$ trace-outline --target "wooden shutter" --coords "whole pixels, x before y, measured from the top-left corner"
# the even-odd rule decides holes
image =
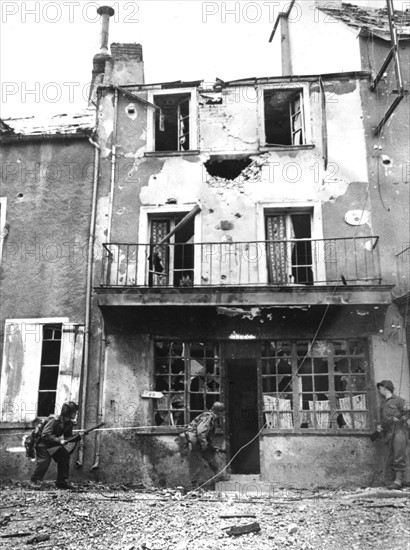
[[[78,403],[81,372],[83,357],[84,331],[84,326],[67,323],[62,324],[62,336],[59,373],[57,388],[55,414],[60,414],[62,404],[68,401],[73,401]]]
[[[1,378],[1,422],[26,422],[33,421],[37,416],[37,402],[42,348],[43,324],[30,321],[6,321],[5,327],[4,345]]]

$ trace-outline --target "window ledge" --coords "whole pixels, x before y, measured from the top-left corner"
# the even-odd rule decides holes
[[[187,151],[157,151],[145,152],[144,155],[146,157],[171,157],[192,156],[196,156],[200,154],[200,150],[191,150]]]
[[[3,430],[29,429],[33,429],[41,420],[41,418],[38,418],[32,421],[12,422],[0,422],[0,431]]]
[[[373,433],[369,431],[357,430],[342,429],[334,430],[328,429],[324,430],[306,429],[291,430],[287,429],[280,430],[272,429],[266,429],[261,432],[261,436],[276,436],[280,435],[287,436],[319,436],[317,435],[330,437],[337,436],[353,436],[368,437]]]
[[[291,151],[300,150],[307,150],[315,148],[315,144],[307,144],[305,145],[268,145],[260,146],[259,149],[260,152],[278,151],[282,151],[293,150]]]

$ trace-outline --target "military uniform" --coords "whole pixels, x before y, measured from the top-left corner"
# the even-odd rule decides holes
[[[50,417],[44,427],[40,438],[36,447],[36,465],[35,470],[31,478],[31,482],[41,482],[46,474],[52,458],[57,464],[57,478],[56,482],[57,486],[66,484],[69,476],[69,466],[70,454],[66,448],[60,441],[60,437],[66,439],[72,436],[74,423],[70,420],[64,419],[60,415],[58,418]]]
[[[185,433],[187,441],[190,445],[189,468],[190,479],[193,486],[198,484],[203,462],[204,460],[215,475],[218,472],[219,466],[216,456],[216,448],[212,442],[215,432],[215,428],[217,416],[211,411],[205,411],[195,418],[189,425]]]
[[[380,423],[382,427],[383,441],[387,445],[386,454],[386,465],[396,474],[400,472],[403,476],[406,469],[406,450],[408,438],[408,432],[406,420],[407,413],[405,407],[405,401],[399,396],[394,395],[382,401],[380,409]]]

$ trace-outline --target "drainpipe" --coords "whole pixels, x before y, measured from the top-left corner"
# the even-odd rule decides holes
[[[115,181],[116,157],[116,149],[117,127],[118,95],[118,90],[116,87],[114,90],[114,102],[113,125],[112,139],[111,158],[111,172],[110,191],[109,206],[108,219],[107,238],[107,242],[110,242],[113,208],[114,193]]]
[[[90,328],[93,272],[94,253],[95,229],[97,202],[97,195],[99,175],[100,155],[100,146],[89,138],[90,143],[94,146],[94,163],[93,182],[92,203],[87,257],[86,292],[85,327],[82,378],[80,412],[80,430],[85,430],[85,417],[87,390],[89,357]],[[84,441],[82,437],[79,444],[79,450],[77,462],[77,467],[82,467],[84,454]],[[96,132],[98,125],[98,117],[97,115],[96,128]]]
[[[116,143],[117,131],[118,109],[118,103],[119,93],[116,87],[114,90],[114,102],[113,125],[112,139],[111,158],[110,196],[109,201],[108,223],[107,232],[107,242],[110,242],[113,208],[115,181],[116,159]],[[105,401],[104,397],[105,391],[105,384],[107,367],[106,346],[105,338],[103,335],[101,342],[104,347],[100,355],[104,354],[104,361],[100,359],[99,382],[98,401],[97,406],[98,422],[102,421],[104,414],[99,412],[104,406]],[[97,470],[99,466],[101,442],[101,433],[97,431],[94,462],[91,468],[92,471]],[[104,324],[104,320],[102,320],[102,334],[105,335]]]
[[[102,317],[102,325],[101,330],[102,334],[100,356],[99,383],[97,410],[97,423],[104,422],[104,409],[103,409],[105,401],[104,397],[105,393],[105,384],[107,369],[107,363],[106,344],[104,322],[104,317]],[[101,432],[97,431],[96,433],[94,462],[89,471],[96,471],[99,467],[100,454],[101,444]],[[100,359],[104,353],[104,360]]]

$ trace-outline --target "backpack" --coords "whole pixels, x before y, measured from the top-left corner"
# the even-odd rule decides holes
[[[31,459],[35,459],[35,450],[38,442],[42,434],[44,428],[46,424],[51,417],[47,417],[49,418],[44,419],[25,437],[24,441],[24,445],[26,452],[26,457]]]

